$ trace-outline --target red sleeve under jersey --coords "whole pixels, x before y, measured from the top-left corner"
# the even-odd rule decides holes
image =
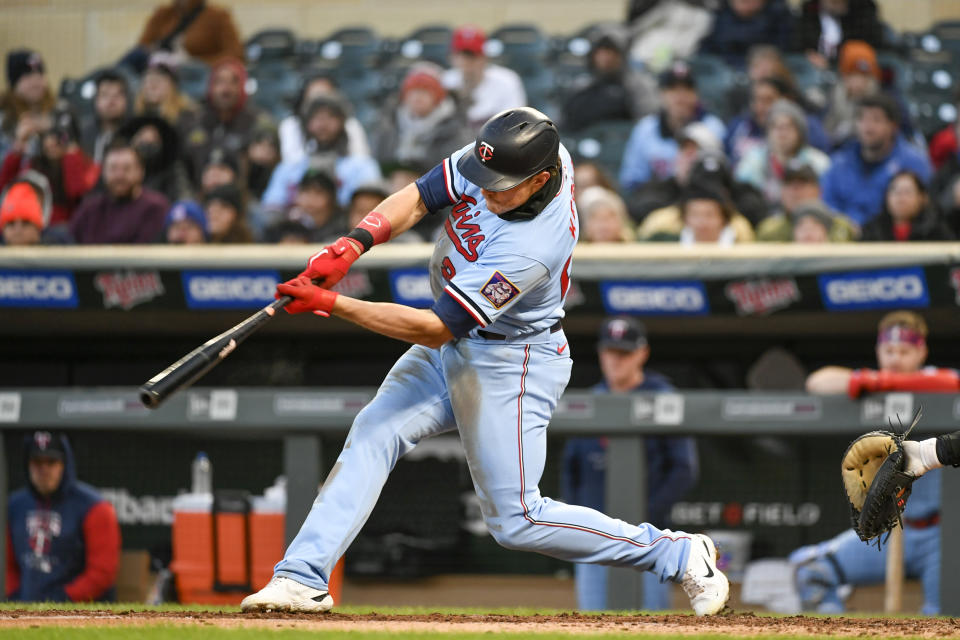
[[[6,553],[7,557],[6,564],[6,582],[5,593],[8,598],[19,589],[20,575],[19,568],[17,563],[15,554],[13,548],[11,532],[8,527],[7,536]]]
[[[115,510],[109,502],[103,501],[93,506],[88,512],[83,523],[83,531],[86,554],[84,571],[65,587],[65,592],[71,601],[91,601],[100,598],[109,588],[115,584],[121,547],[120,530]]]

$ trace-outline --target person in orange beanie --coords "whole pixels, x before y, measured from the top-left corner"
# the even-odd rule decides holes
[[[42,240],[42,233],[46,225],[42,197],[35,186],[27,181],[17,181],[10,185],[0,201],[0,232],[2,232],[3,244],[7,246],[25,246],[41,244]]]

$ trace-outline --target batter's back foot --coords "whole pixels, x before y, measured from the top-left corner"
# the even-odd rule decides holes
[[[681,586],[690,599],[695,615],[702,616],[718,614],[725,606],[729,597],[729,583],[727,577],[716,567],[717,555],[715,544],[708,536],[701,534],[691,535],[690,550],[687,565],[681,581]]]
[[[268,584],[258,592],[248,596],[241,602],[241,611],[246,612],[264,612],[268,611],[289,612],[310,612],[321,613],[329,611],[335,605],[332,596],[327,592],[302,584],[284,576],[274,576]]]

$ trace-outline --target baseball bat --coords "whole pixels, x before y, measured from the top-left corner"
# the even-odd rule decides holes
[[[898,524],[892,531],[887,546],[887,551],[885,581],[885,592],[884,611],[888,613],[901,612],[904,582],[904,544],[902,527]]]
[[[155,409],[175,392],[188,387],[218,364],[235,350],[242,341],[261,327],[273,317],[277,311],[293,300],[291,296],[283,296],[261,309],[233,327],[209,340],[187,354],[153,377],[139,388],[140,401],[148,408]]]

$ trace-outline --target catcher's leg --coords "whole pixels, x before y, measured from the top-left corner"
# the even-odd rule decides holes
[[[799,593],[805,608],[824,613],[838,613],[844,611],[845,601],[849,596],[853,586],[882,583],[884,579],[886,551],[880,552],[874,547],[861,541],[855,531],[850,529],[827,541],[793,551],[789,558],[796,568],[796,580]]]
[[[915,528],[908,525],[904,530],[904,550],[905,573],[908,578],[920,579],[923,585],[924,597],[922,611],[923,615],[938,615],[940,611],[940,580],[941,534],[939,525],[922,528]]]
[[[422,438],[455,428],[443,379],[440,374],[438,351],[415,345],[394,365],[371,402],[357,415],[338,459],[323,485],[300,531],[287,549],[284,557],[275,567],[275,579],[265,589],[244,600],[244,610],[265,609],[272,599],[283,598],[284,589],[291,590],[286,580],[316,591],[325,592],[329,575],[337,561],[355,537],[373,509],[388,475],[399,458],[414,448]],[[305,609],[295,606],[270,608],[284,610],[317,610],[304,602]],[[279,579],[280,586],[273,585]]]

